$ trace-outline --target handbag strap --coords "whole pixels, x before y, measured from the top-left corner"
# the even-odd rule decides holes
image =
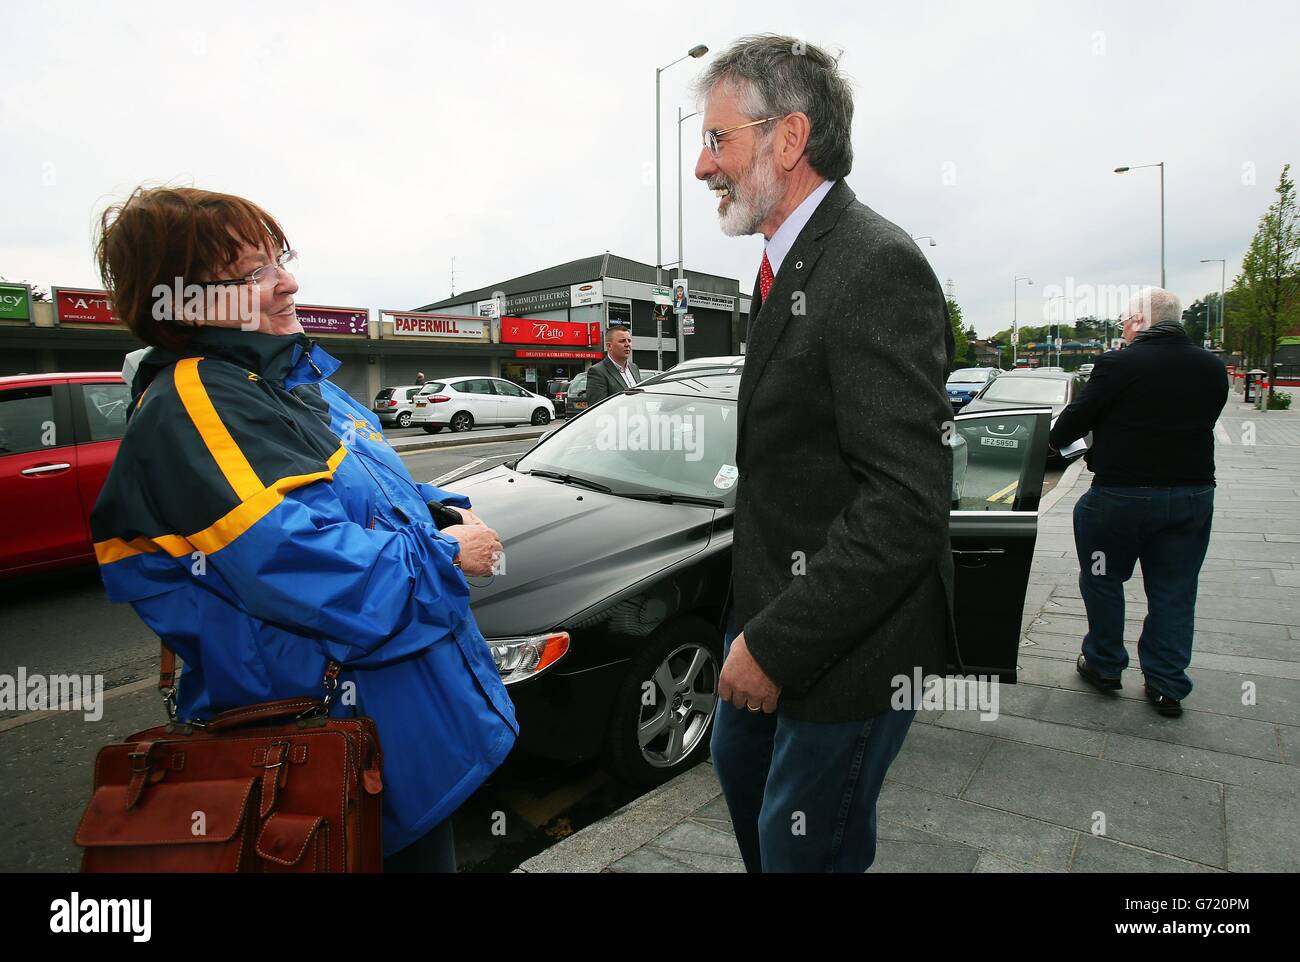
[[[232,726],[244,722],[248,717],[267,714],[266,706],[276,706],[281,710],[272,714],[303,713],[327,713],[334,696],[342,668],[337,661],[330,659],[322,679],[325,697],[321,701],[299,698],[266,703],[262,706],[252,706],[223,713],[219,718],[229,718],[228,724]],[[169,720],[175,721],[177,712],[176,691],[176,654],[162,641],[160,655],[159,690],[165,702]]]
[[[165,643],[161,643],[159,680],[158,687],[164,700],[169,720],[175,721],[176,717],[176,655]]]

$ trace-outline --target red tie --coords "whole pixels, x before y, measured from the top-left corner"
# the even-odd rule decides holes
[[[774,281],[774,274],[765,249],[761,262],[759,278],[760,294],[762,300],[766,301]]]

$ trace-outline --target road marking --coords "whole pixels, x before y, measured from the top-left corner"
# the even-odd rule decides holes
[[[444,474],[430,481],[429,483],[438,486],[453,479],[462,473],[485,462],[488,458],[482,458],[472,461],[458,468]]]
[[[1016,480],[999,491],[989,496],[986,500],[989,502],[997,502],[1005,498],[1005,503],[1010,504],[1014,502],[1014,492],[1018,486],[1020,480]]]
[[[1222,443],[1230,445],[1232,444],[1231,436],[1223,424],[1221,420],[1217,420],[1215,427],[1216,438]]]

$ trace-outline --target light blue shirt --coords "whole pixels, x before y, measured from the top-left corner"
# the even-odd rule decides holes
[[[834,185],[836,181],[824,181],[790,214],[766,243],[765,250],[774,275],[778,273],[785,257],[789,252],[795,241],[821,202]]]

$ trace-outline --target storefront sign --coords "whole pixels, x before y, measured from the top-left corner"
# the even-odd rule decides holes
[[[296,308],[297,316],[305,332],[314,333],[353,335],[368,335],[369,310],[359,308],[345,308],[323,307],[298,304]]]
[[[111,303],[107,292],[102,290],[53,288],[56,323],[78,323],[121,324],[120,319],[113,314]]]
[[[26,321],[32,320],[31,297],[31,291],[29,286],[24,284],[0,283],[0,319]]]
[[[514,352],[514,357],[521,358],[544,359],[550,358],[599,360],[604,357],[604,353],[597,351],[574,351],[552,350],[519,349]]]
[[[504,313],[508,315],[520,315],[560,309],[567,309],[570,305],[570,287],[566,287],[545,291],[514,295],[505,298]]]
[[[464,339],[483,340],[484,320],[480,318],[458,315],[381,311],[381,317],[391,318],[393,335],[415,335],[448,337]]]
[[[501,342],[519,344],[545,344],[586,346],[600,343],[600,322],[569,322],[506,316],[501,318]]]
[[[735,300],[732,296],[721,295],[705,292],[696,289],[690,291],[690,304],[693,309],[704,308],[710,308],[728,311],[733,310]]]
[[[588,283],[572,285],[570,289],[570,306],[575,307],[601,303],[603,300],[602,281],[596,281]]]

